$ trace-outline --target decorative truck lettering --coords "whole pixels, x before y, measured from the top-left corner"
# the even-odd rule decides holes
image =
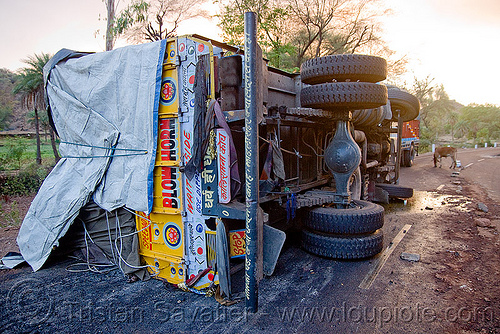
[[[189,132],[185,131],[183,131],[183,140],[185,149],[184,150],[184,155],[185,163],[186,163],[190,160],[191,156],[191,142],[190,144],[191,135]]]
[[[190,214],[193,214],[193,197],[192,188],[193,188],[189,181],[187,177],[185,178],[186,188],[186,199],[187,209]]]
[[[230,253],[230,257],[233,258],[244,257],[245,255],[245,230],[236,230],[232,231],[229,231],[229,241],[228,239]]]
[[[178,190],[179,184],[177,178],[177,172],[175,168],[167,167],[161,167],[161,176],[162,198],[162,203],[164,208],[175,208],[175,209],[179,208],[178,194],[179,188]]]
[[[182,192],[185,214],[182,219],[185,229],[184,261],[186,262],[186,277],[193,277],[207,268],[206,233],[207,228],[205,221],[209,217],[203,216],[202,211],[203,198],[209,194],[202,194],[202,175],[198,172],[190,179],[182,172]],[[192,157],[193,141],[193,133],[195,124],[194,113],[194,84],[196,65],[198,61],[200,48],[196,42],[188,38],[182,37],[178,39],[178,53],[180,61],[177,67],[179,89],[178,94],[181,119],[177,119],[180,131],[178,136],[180,147],[180,153],[181,166],[185,166]],[[214,278],[214,273],[212,272],[203,277],[196,283],[195,288],[208,287]],[[208,52],[207,48],[203,47],[203,52]],[[214,178],[218,177],[214,170]]]
[[[188,213],[192,214],[194,213],[193,208],[193,204],[194,198],[192,181],[195,180],[190,181],[187,177],[184,177],[185,184],[186,202],[186,206]],[[185,165],[191,158],[191,133],[185,130],[182,133],[183,150],[182,153],[184,160]]]
[[[176,136],[176,118],[165,118],[160,120],[160,155],[161,161],[176,161],[178,158],[178,142]]]
[[[230,163],[229,138],[225,130],[223,129],[217,129],[216,141],[217,145],[217,154],[218,158],[217,162],[218,168],[218,187],[219,193],[218,195],[220,203],[229,203],[231,199],[230,192],[230,172],[229,168]]]
[[[139,212],[139,229],[141,232],[141,248],[152,250],[152,246],[151,242],[152,240],[151,225],[149,221],[149,214],[147,217],[145,213]]]

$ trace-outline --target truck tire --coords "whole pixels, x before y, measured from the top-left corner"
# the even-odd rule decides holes
[[[331,82],[334,80],[339,81],[359,81],[375,83],[384,80],[387,75],[387,63],[385,59],[375,56],[347,54],[345,55],[331,55],[323,57],[315,58],[306,61],[302,64],[300,73],[302,82],[309,84],[315,84]]]
[[[330,207],[318,207],[307,210],[304,225],[313,230],[327,233],[346,234],[364,234],[373,232],[381,228],[384,222],[384,207],[371,202],[360,200],[352,200],[356,207],[345,209],[338,209]]]
[[[403,151],[402,160],[402,166],[407,167],[411,167],[413,164],[415,153],[413,145],[409,148],[411,149],[405,150]]]
[[[328,83],[315,85],[306,87],[301,90],[301,106],[334,111],[343,110],[365,109],[376,108],[387,103],[387,88],[383,85],[373,83],[353,82],[345,82],[341,83]]]
[[[413,188],[405,187],[399,185],[391,184],[386,184],[380,183],[382,184],[376,184],[376,188],[377,187],[381,188],[388,192],[389,196],[390,197],[401,198],[405,199],[410,198],[413,196],[413,192],[414,192]]]
[[[307,251],[313,254],[329,258],[338,259],[358,259],[371,257],[379,253],[383,248],[383,234],[381,229],[371,234],[353,236],[331,235],[303,230],[302,233],[302,247]]]
[[[388,97],[390,102],[391,108],[393,114],[392,121],[398,121],[397,115],[397,111],[399,110],[403,122],[407,122],[415,119],[418,117],[420,109],[420,105],[419,101],[416,97],[409,93],[396,89],[388,89]]]

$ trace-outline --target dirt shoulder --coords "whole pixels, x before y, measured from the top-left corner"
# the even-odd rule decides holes
[[[0,200],[0,208],[1,212],[0,219],[0,257],[2,257],[9,252],[19,252],[19,249],[15,240],[17,236],[21,222],[26,214],[35,195],[28,196],[3,196]]]
[[[389,220],[403,220],[412,226],[400,245],[396,255],[389,260],[376,285],[381,305],[396,301],[396,305],[419,305],[428,312],[426,319],[434,326],[432,332],[439,328],[438,332],[460,333],[465,332],[500,333],[500,275],[498,268],[500,261],[499,249],[500,243],[500,204],[492,198],[490,183],[486,177],[479,181],[477,175],[490,172],[486,169],[478,169],[474,172],[462,171],[455,177],[448,168],[433,168],[428,154],[416,159],[416,164],[411,168],[403,169],[401,184],[425,191],[417,192],[415,202],[420,213],[411,210],[393,213],[386,216]],[[419,254],[422,259],[418,262],[406,262],[397,257],[402,251]],[[495,156],[497,152],[491,150],[462,155],[463,159],[480,160],[484,154]],[[419,327],[409,329],[420,331],[426,326],[423,320]],[[482,211],[487,207],[487,212]]]

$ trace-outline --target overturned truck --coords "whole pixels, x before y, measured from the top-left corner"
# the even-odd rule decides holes
[[[408,189],[397,186],[401,152],[390,134],[398,131],[397,124],[417,117],[420,107],[417,99],[404,91],[377,83],[386,78],[386,62],[382,58],[363,55],[334,55],[308,60],[302,66],[300,74],[291,74],[269,67],[257,50],[255,74],[258,133],[258,148],[246,151],[245,103],[249,101],[245,93],[245,58],[243,50],[196,35],[192,35],[96,54],[85,54],[62,49],[45,67],[47,101],[54,127],[61,139],[60,150],[63,157],[43,184],[24,221],[18,237],[21,252],[34,270],[38,270],[68,232],[76,228],[86,247],[100,236],[103,256],[129,273],[152,275],[189,290],[201,292],[220,284],[225,295],[230,296],[230,268],[246,255],[245,240],[246,199],[244,191],[249,182],[258,182],[258,217],[263,224],[258,231],[260,275],[272,273],[285,237],[282,231],[293,222],[302,232],[302,247],[309,252],[330,258],[353,259],[373,256],[383,249],[384,208],[372,202],[384,196],[410,197]],[[257,164],[259,180],[245,179],[245,158]]]

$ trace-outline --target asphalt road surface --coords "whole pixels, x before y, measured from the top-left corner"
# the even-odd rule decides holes
[[[462,167],[457,169],[460,173],[461,177],[484,188],[490,197],[500,203],[500,147],[494,148],[459,149],[457,153],[457,158],[460,162]],[[451,158],[442,158],[442,167],[433,169],[428,167],[433,167],[433,157],[432,153],[426,153],[415,157],[415,164],[410,168],[401,168],[401,185],[406,185],[417,190],[428,191],[432,191],[442,184],[442,177],[454,171],[449,169],[451,162]],[[439,175],[439,177],[434,176]]]

